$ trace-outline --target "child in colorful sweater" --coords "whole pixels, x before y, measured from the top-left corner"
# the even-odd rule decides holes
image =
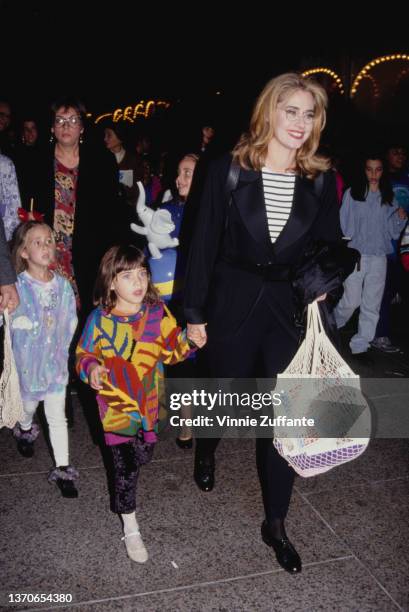
[[[19,452],[25,457],[32,457],[34,450],[33,444],[39,433],[38,425],[32,423],[39,401],[44,401],[44,409],[49,429],[50,440],[54,456],[55,466],[48,475],[49,482],[56,483],[64,497],[75,498],[78,494],[74,482],[78,476],[77,470],[69,465],[68,431],[65,410],[66,387],[68,382],[68,352],[77,324],[75,298],[70,283],[63,277],[50,270],[55,258],[55,241],[51,227],[39,221],[29,221],[19,226],[16,232],[13,253],[14,264],[18,275],[17,287],[20,298],[20,304],[13,314],[11,327],[13,348],[24,407],[23,417],[13,430]]]
[[[163,364],[174,364],[187,358],[193,349],[190,343],[200,345],[200,338],[187,339],[186,332],[180,330],[173,317],[160,300],[151,280],[146,260],[142,252],[136,246],[112,247],[104,256],[101,262],[95,287],[95,302],[99,305],[89,316],[77,349],[77,370],[82,380],[98,392],[97,399],[106,442],[112,453],[115,491],[113,509],[123,520],[125,543],[128,555],[132,560],[141,563],[147,560],[148,554],[141,538],[136,516],[136,488],[140,466],[150,461],[157,437],[158,411],[158,380],[162,373]]]

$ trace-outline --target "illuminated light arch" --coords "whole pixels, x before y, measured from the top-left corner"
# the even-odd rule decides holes
[[[112,113],[105,113],[101,115],[100,115],[95,119],[94,123],[96,124],[103,119],[108,118],[112,118]]]
[[[377,81],[376,80],[371,74],[365,74],[362,80],[367,79],[371,82],[373,89],[374,98],[379,98],[380,93]]]
[[[113,112],[101,114],[95,119],[94,123],[97,124],[102,120],[109,117],[113,122],[123,121],[133,123],[140,117],[149,118],[157,108],[162,108],[167,109],[171,106],[169,102],[161,100],[140,100],[136,105],[129,105],[123,108],[116,108]]]
[[[311,69],[307,70],[302,73],[302,76],[305,77],[317,74],[324,74],[329,76],[333,79],[341,94],[345,93],[342,80],[337,73],[332,70],[328,68],[322,67],[318,67]]]
[[[379,57],[374,59],[369,62],[364,66],[356,77],[352,85],[351,90],[350,97],[353,98],[356,93],[359,86],[361,82],[374,67],[382,63],[391,61],[402,60],[409,61],[409,54],[405,54],[397,53],[398,54],[393,54]]]

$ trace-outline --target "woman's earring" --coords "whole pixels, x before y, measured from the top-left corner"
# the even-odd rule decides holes
[[[51,144],[54,142],[54,135],[51,131],[51,135],[49,141]]]
[[[80,144],[83,144],[84,141],[83,137],[83,133],[81,131],[79,141]]]

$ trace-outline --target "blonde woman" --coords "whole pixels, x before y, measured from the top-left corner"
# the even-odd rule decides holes
[[[342,238],[334,174],[329,169],[329,160],[316,154],[326,115],[327,95],[318,83],[289,72],[269,81],[256,102],[248,132],[241,137],[232,154],[215,162],[210,169],[204,189],[188,267],[185,295],[185,312],[191,334],[207,342],[205,352],[209,377],[232,378],[271,377],[285,369],[298,349],[298,335],[294,323],[294,309],[290,275],[292,268],[313,240],[335,241]],[[301,559],[286,535],[284,524],[290,502],[294,473],[273,447],[271,437],[257,439],[257,465],[266,516],[261,529],[263,541],[273,548],[281,567],[292,573],[301,571]],[[219,438],[197,439],[194,478],[202,491],[209,491],[214,487],[215,453]],[[237,184],[230,194],[225,187],[232,160],[240,168]]]

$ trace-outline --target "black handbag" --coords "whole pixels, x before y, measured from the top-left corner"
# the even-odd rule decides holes
[[[301,260],[293,269],[292,276],[292,284],[296,308],[295,325],[305,331],[305,316],[308,305],[315,301],[320,295],[327,294],[326,300],[318,304],[320,310],[325,331],[335,345],[339,347],[339,336],[333,312],[335,306],[343,294],[343,283],[352,272],[360,260],[360,253],[355,249],[348,247],[346,239],[333,243],[315,242],[305,251]]]
[[[303,308],[314,301],[319,296],[326,293],[330,302],[334,305],[339,301],[343,292],[343,283],[352,272],[360,259],[360,253],[355,249],[347,247],[347,241],[342,240],[332,243],[319,241],[312,243],[303,254],[302,258],[294,268],[292,275],[292,284],[297,301]]]

